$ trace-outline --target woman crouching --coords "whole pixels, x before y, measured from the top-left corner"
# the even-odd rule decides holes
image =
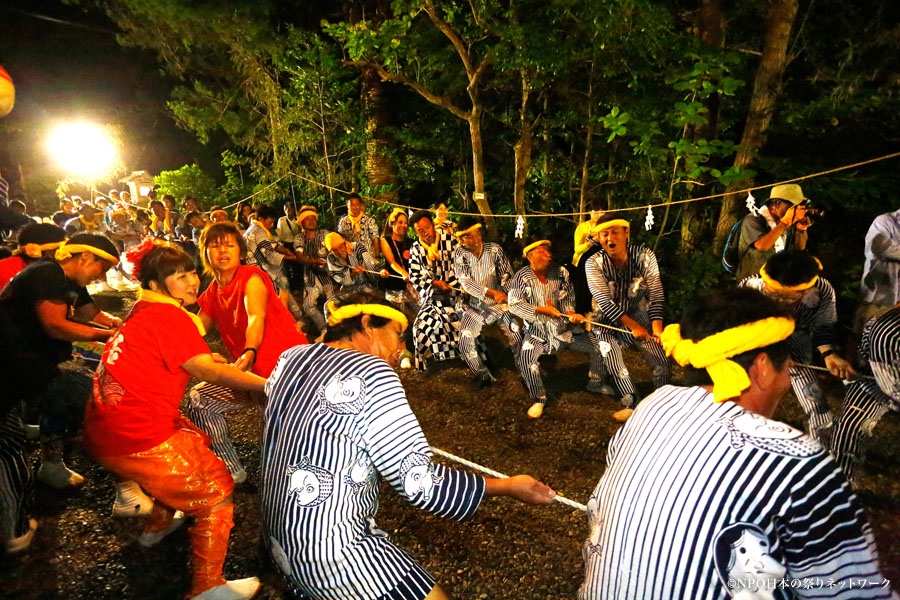
[[[378,507],[378,473],[400,494],[417,507],[447,518],[463,520],[475,513],[484,495],[506,495],[531,504],[552,503],[554,491],[525,474],[507,479],[488,479],[432,463],[430,447],[408,403],[402,385],[392,367],[397,365],[407,321],[405,315],[370,293],[356,293],[330,301],[324,343],[294,347],[283,353],[267,384],[268,400],[263,438],[261,498],[266,528],[266,541],[276,564],[295,591],[311,598],[368,600],[385,599],[433,600],[447,598],[430,575],[415,559],[392,543],[373,521]]]
[[[195,519],[190,531],[192,551],[193,577],[189,598],[208,600],[251,598],[260,587],[256,578],[225,582],[222,573],[233,516],[232,492],[235,484],[224,463],[208,447],[208,438],[178,411],[190,377],[240,390],[261,392],[266,380],[225,363],[225,359],[210,352],[202,337],[206,333],[199,318],[183,309],[197,302],[199,280],[192,260],[180,247],[146,241],[125,255],[135,266],[134,278],[141,282],[140,297],[118,332],[108,341],[94,380],[94,393],[85,415],[85,446],[101,466],[117,475],[136,481],[157,500],[138,543],[151,547],[182,524],[182,518],[175,518],[176,509]]]

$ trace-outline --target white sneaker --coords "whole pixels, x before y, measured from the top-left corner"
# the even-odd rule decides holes
[[[211,588],[193,597],[192,600],[246,600],[252,598],[258,591],[260,586],[260,582],[257,576],[238,580],[228,581],[224,584]]]
[[[38,480],[51,487],[58,489],[77,486],[83,484],[85,480],[84,477],[68,468],[62,460],[54,461],[42,462],[39,468],[37,476]]]
[[[185,514],[181,511],[176,511],[172,521],[169,526],[162,530],[154,532],[146,532],[141,534],[138,539],[138,544],[145,548],[149,548],[154,546],[167,536],[181,527],[185,522]]]
[[[242,466],[237,472],[231,473],[234,481],[235,485],[239,485],[244,483],[247,479],[247,474],[244,468]]]
[[[125,495],[117,493],[115,501],[112,510],[112,516],[117,518],[144,517],[150,514],[155,501],[138,488],[137,492],[129,490]]]
[[[23,535],[6,541],[5,546],[6,555],[11,555],[21,553],[29,548],[35,535],[38,524],[34,518],[29,519],[29,530]]]

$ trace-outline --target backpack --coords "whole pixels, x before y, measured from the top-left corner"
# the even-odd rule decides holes
[[[726,272],[732,275],[735,275],[741,259],[739,252],[739,246],[741,231],[742,220],[738,220],[730,230],[726,240],[722,255],[722,264]]]

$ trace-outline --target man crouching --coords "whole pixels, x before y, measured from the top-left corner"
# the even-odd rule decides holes
[[[590,534],[583,550],[587,574],[578,596],[580,600],[615,598],[734,598],[783,599],[795,597],[791,589],[804,588],[803,598],[898,598],[884,585],[876,564],[873,537],[857,500],[840,469],[818,442],[789,426],[771,419],[781,399],[790,386],[790,349],[786,340],[794,330],[794,321],[775,302],[752,289],[734,289],[703,299],[685,313],[680,325],[669,325],[660,337],[664,348],[681,365],[706,370],[699,385],[689,387],[663,386],[644,400],[609,444],[607,469],[588,502]]]

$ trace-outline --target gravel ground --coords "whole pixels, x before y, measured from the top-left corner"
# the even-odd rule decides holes
[[[545,363],[548,389],[553,399],[539,421],[525,418],[529,402],[500,337],[490,337],[490,347],[500,366],[499,382],[486,390],[478,390],[461,363],[452,362],[434,374],[400,373],[411,404],[431,445],[508,474],[529,473],[577,501],[584,502],[604,470],[607,443],[617,428],[610,415],[621,407],[615,400],[586,393],[587,373],[586,356],[567,352]],[[169,599],[182,597],[189,587],[188,540],[185,529],[175,533],[157,547],[146,551],[136,544],[141,520],[110,518],[114,492],[112,479],[76,446],[70,453],[69,464],[88,479],[78,491],[58,492],[37,484],[35,516],[40,524],[32,549],[21,557],[0,559],[0,597],[27,600],[58,598],[83,599]],[[446,522],[413,508],[385,487],[377,524],[425,565],[451,597],[459,599],[514,598],[526,600],[574,598],[582,577],[581,546],[587,533],[584,514],[560,504],[532,508],[504,498],[488,498],[473,519],[465,523]],[[257,491],[259,478],[257,442],[261,432],[261,412],[245,411],[228,416],[233,436],[249,474],[248,482],[235,490],[235,520],[224,574],[230,578],[258,575],[264,583],[259,598],[290,598],[263,550]],[[890,412],[866,447],[859,496],[875,533],[885,576],[900,590],[900,466],[895,455],[900,443],[900,416]],[[638,354],[625,353],[641,392],[649,392],[649,374]],[[783,401],[777,418],[802,428],[802,413],[791,395]],[[127,297],[102,294],[96,298],[105,309],[122,314],[131,303]],[[823,378],[833,409],[839,410],[841,387]],[[30,456],[37,462],[37,445]]]

